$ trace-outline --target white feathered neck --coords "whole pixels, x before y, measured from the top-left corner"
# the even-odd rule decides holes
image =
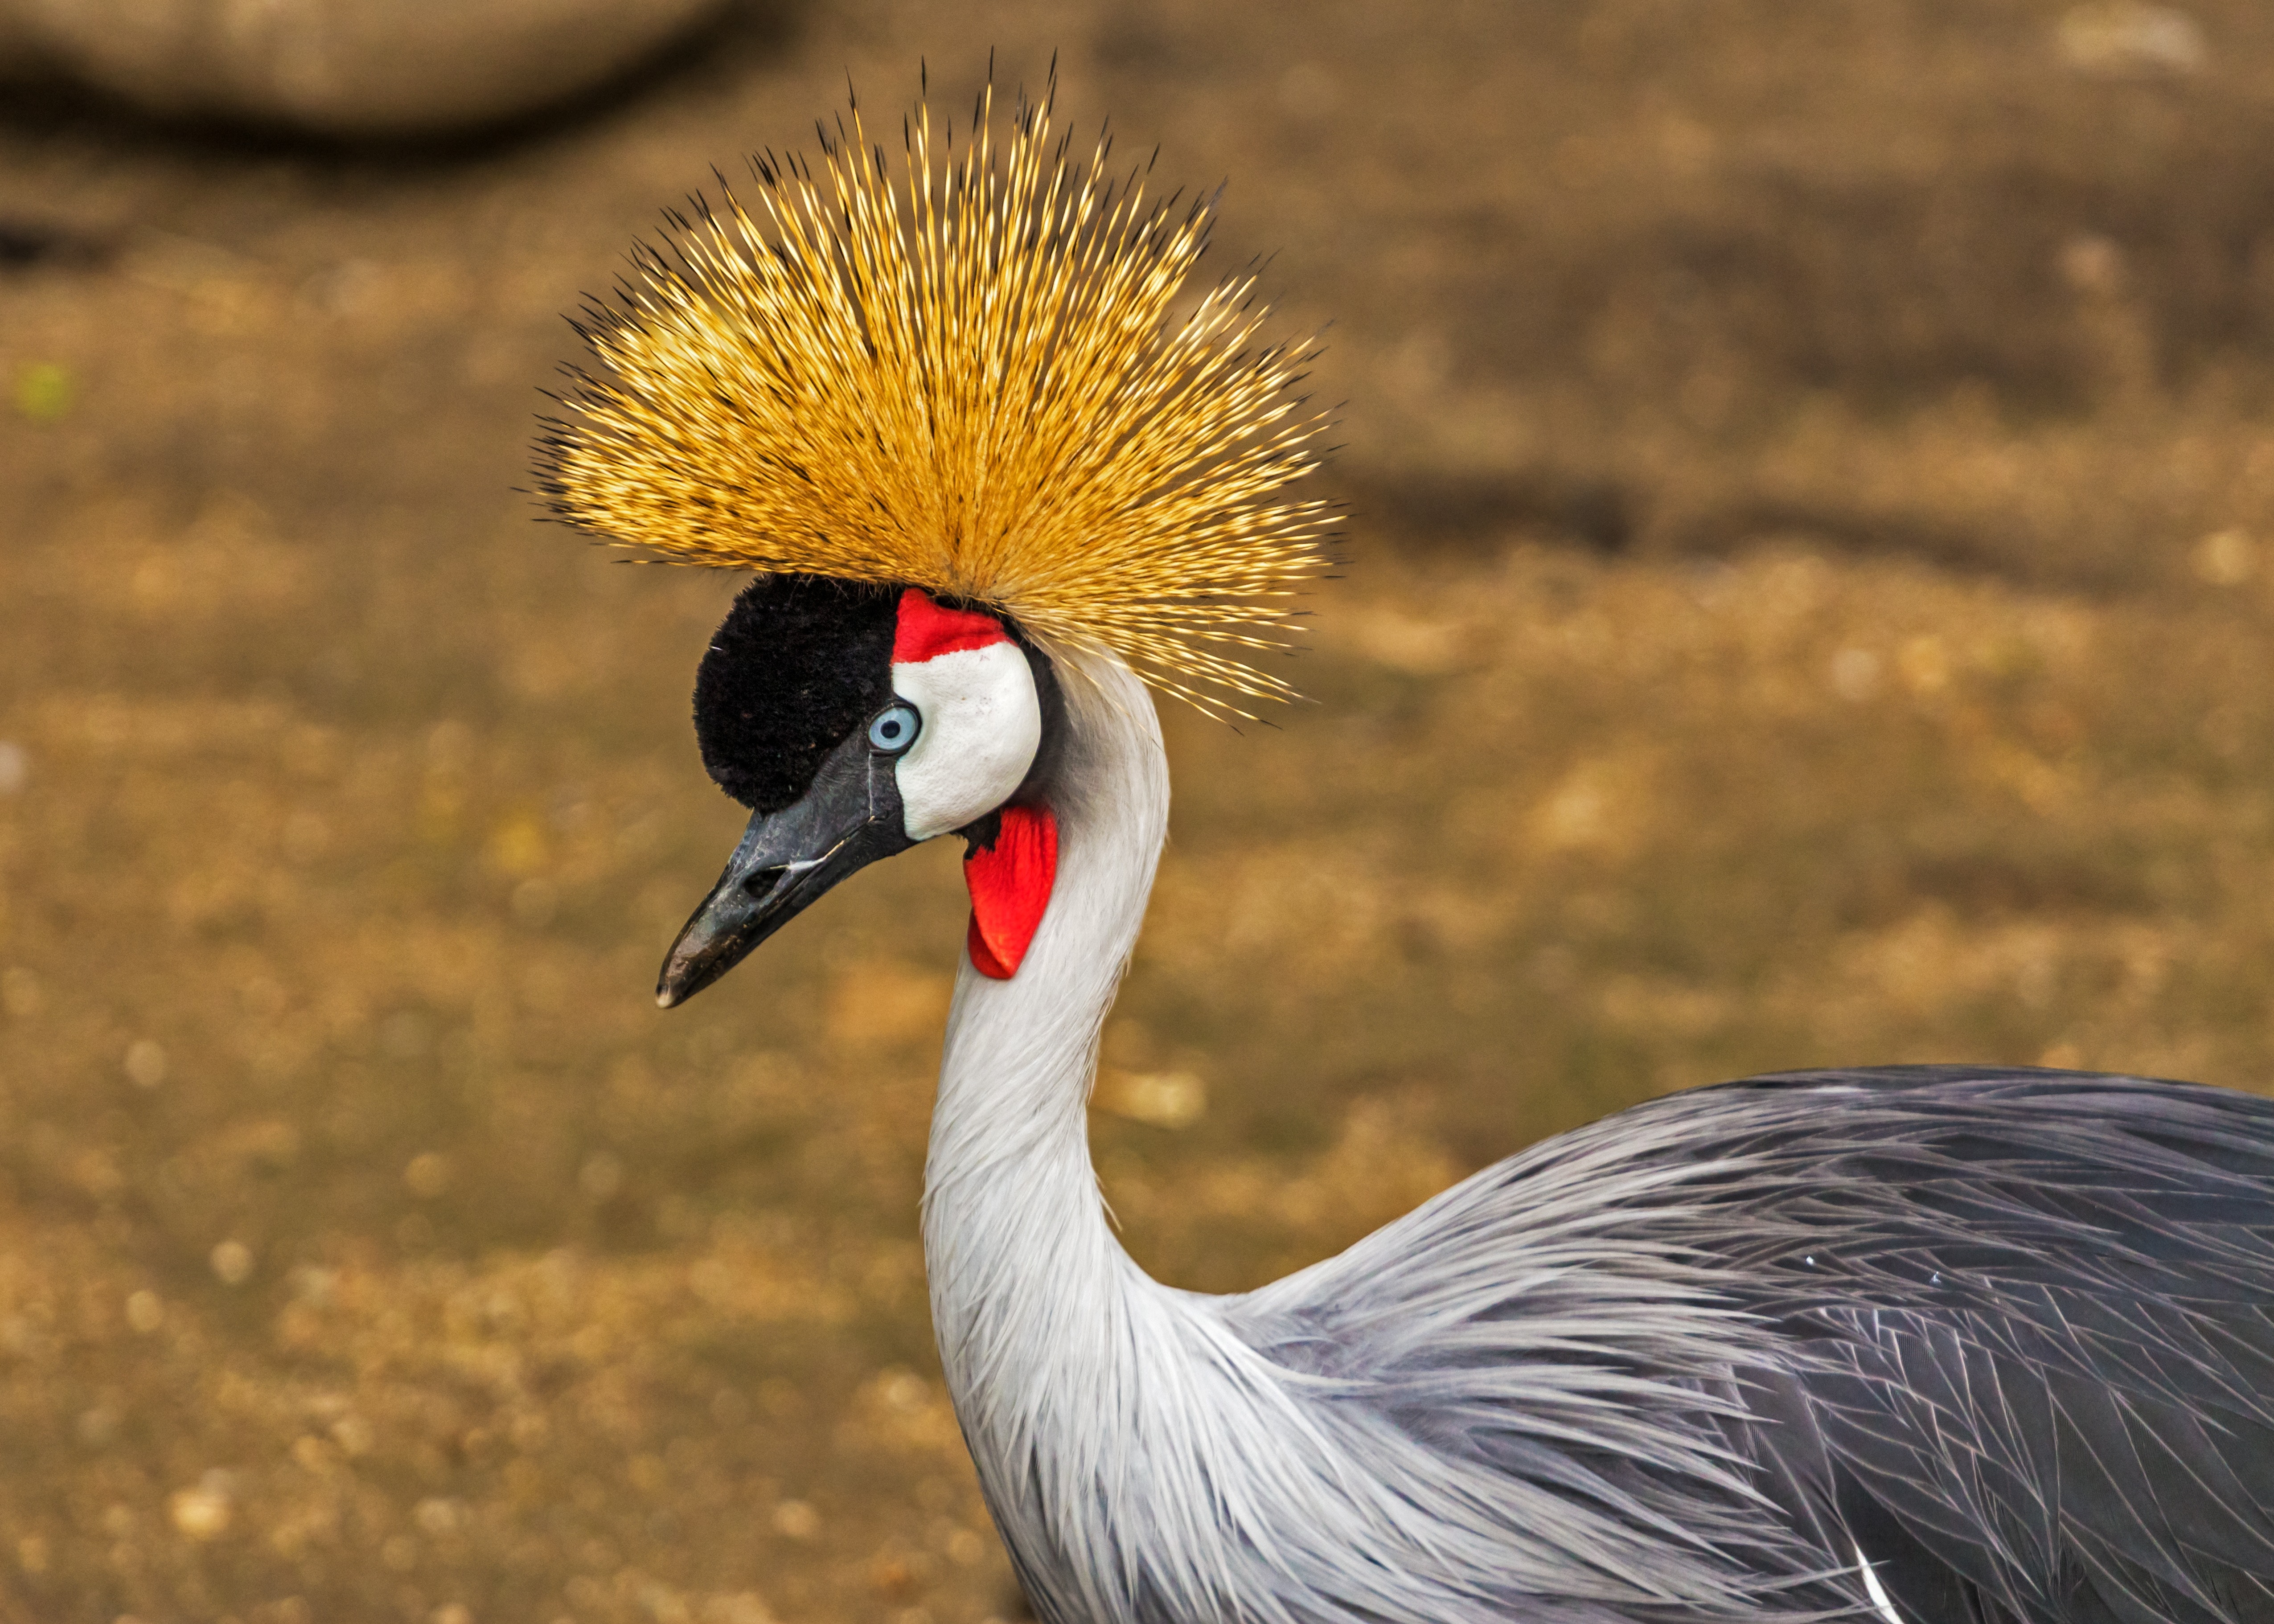
[[[1632,1503],[1633,1516],[1568,1492],[1572,1472],[1510,1472],[1458,1436],[1475,1427],[1558,1461],[1563,1450],[1642,1463],[1687,1486],[1665,1502],[1676,1512],[1747,1491],[1702,1416],[1697,1376],[1721,1373],[1734,1328],[1699,1274],[1657,1240],[1617,1238],[1608,1229],[1678,1192],[1689,1173],[1633,1166],[1615,1142],[1563,1143],[1512,1203],[1513,1164],[1474,1177],[1335,1258],[1246,1297],[1210,1297],[1160,1286],[1135,1267],[1111,1233],[1088,1151],[1086,1110],[1103,1022],[1139,932],[1168,821],[1169,780],[1157,720],[1145,688],[1118,661],[1063,660],[1069,751],[1051,791],[1060,853],[1051,903],[1015,977],[996,981],[962,966],[949,1021],[928,1162],[923,1231],[935,1327],[949,1388],[989,1502],[1031,1599],[1051,1624],[1351,1619],[1475,1624],[1511,1616],[1592,1624],[1681,1601],[1699,1619],[1757,1616],[1749,1578],[1670,1516]]]
[[[1213,1460],[1232,1431],[1276,1412],[1289,1427],[1302,1426],[1265,1362],[1229,1331],[1209,1299],[1162,1287],[1130,1260],[1110,1229],[1088,1149],[1086,1109],[1103,1022],[1139,932],[1167,825],[1170,783],[1156,716],[1144,687],[1118,662],[1089,659],[1066,673],[1068,752],[1050,799],[1058,823],[1058,866],[1050,904],[1017,975],[998,981],[961,966],[948,1026],[927,1169],[923,1232],[935,1326],[949,1386],[991,1507],[1038,1605],[1099,1621],[1129,1617],[1165,1550],[1192,1558],[1217,1544],[1223,1511],[1208,1485],[1225,1486]]]

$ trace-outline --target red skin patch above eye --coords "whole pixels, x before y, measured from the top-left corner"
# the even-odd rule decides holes
[[[1008,980],[1015,974],[1041,922],[1053,888],[1058,850],[1056,819],[1047,806],[1014,805],[1001,808],[999,831],[991,847],[966,856],[965,873],[973,904],[967,947],[974,968],[991,979]]]
[[[984,613],[943,607],[918,588],[907,588],[900,600],[892,660],[895,664],[919,664],[947,653],[981,648],[1011,641],[999,620]]]

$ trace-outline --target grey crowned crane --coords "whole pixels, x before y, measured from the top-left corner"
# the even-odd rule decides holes
[[[1253,1293],[1216,1298],[1162,1287],[1134,1267],[1109,1229],[1087,1150],[1085,1111],[1102,1024],[1137,936],[1169,815],[1169,773],[1148,684],[1221,710],[1284,690],[1242,660],[1283,636],[1289,594],[1322,569],[1332,511],[1284,489],[1313,467],[1320,423],[1289,395],[1305,357],[1261,343],[1250,278],[1182,296],[1208,222],[1050,144],[1048,107],[1020,109],[998,140],[985,101],[959,150],[919,111],[891,165],[851,117],[814,164],[760,160],[755,214],[733,202],[683,219],[585,333],[597,355],[541,450],[546,489],[568,522],[658,557],[755,571],[699,665],[695,721],[708,771],[754,815],[724,874],[669,951],[659,1001],[683,1002],[857,868],[933,838],[963,838],[973,913],[945,1041],[922,1223],[945,1380],[993,1515],[1035,1608],[1053,1624],[1477,1624],[1858,1618],[1894,1624],[2263,1624],[2274,1613],[2274,1103],[2233,1091],[2117,1076],[1946,1066],[1795,1073],[1730,1083],[1644,1104],[1490,1167],[1339,1255]]]

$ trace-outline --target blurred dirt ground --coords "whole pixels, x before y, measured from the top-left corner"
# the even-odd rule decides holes
[[[1238,1289],[1336,1247],[1475,1165],[1644,1095],[1757,1069],[1954,1057],[2135,1069],[2258,1088],[2274,1076],[2274,12],[2255,0],[2162,8],[1936,0],[974,6],[951,27],[914,0],[855,0],[759,19],[599,113],[453,150],[354,154],[131,127],[46,104],[0,125],[0,1616],[7,1619],[972,1624],[1019,1608],[935,1377],[915,1224],[930,1068],[963,914],[953,853],[925,850],[862,877],[687,1011],[659,1015],[648,992],[667,937],[714,877],[742,820],[701,776],[686,718],[693,666],[734,580],[611,563],[517,497],[538,383],[575,349],[561,320],[668,204],[751,148],[802,145],[853,79],[887,129],[925,59],[959,110],[996,47],[999,79],[1038,84],[1055,49],[1067,117],[1225,196],[1224,264],[1269,251],[1291,329],[1335,320],[1318,387],[1347,404],[1334,484],[1356,507],[1350,578],[1321,592],[1306,706],[1246,734],[1170,715],[1180,808],[1150,928],[1110,1036],[1095,1138],[1107,1188],[1139,1258],[1180,1284]]]

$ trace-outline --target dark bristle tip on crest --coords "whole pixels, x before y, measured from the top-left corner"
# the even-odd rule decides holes
[[[748,214],[714,170],[723,197],[666,211],[664,242],[635,250],[633,282],[572,325],[600,360],[593,373],[566,368],[568,421],[549,423],[538,443],[539,472],[561,519],[669,560],[750,568],[770,577],[913,583],[1016,618],[1057,645],[1117,653],[1159,687],[1218,715],[1239,710],[1232,696],[1287,697],[1285,684],[1243,662],[1270,648],[1289,617],[1276,601],[1330,562],[1321,528],[1332,509],[1270,495],[1316,466],[1318,421],[1291,393],[1293,346],[1260,342],[1266,304],[1252,283],[1231,279],[1178,314],[1177,289],[1206,246],[1223,185],[1206,196],[1140,201],[1159,147],[1118,187],[1100,172],[1112,150],[1110,124],[1085,164],[1047,127],[1058,89],[1056,57],[1039,102],[1018,92],[1008,140],[988,130],[996,64],[992,52],[966,152],[941,168],[937,128],[924,113],[904,122],[905,181],[864,133],[848,74],[849,116],[817,124],[823,162],[769,151],[750,160],[763,207]],[[1000,349],[948,357],[946,395],[910,398],[907,362],[939,331],[989,333]],[[1007,326],[970,322],[971,301],[1012,312]],[[1157,335],[1140,350],[1111,337],[1134,330]],[[1071,370],[1082,387],[1042,393]]]

